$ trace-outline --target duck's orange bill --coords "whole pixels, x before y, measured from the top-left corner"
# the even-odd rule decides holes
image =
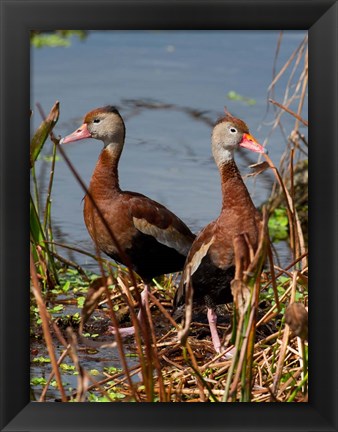
[[[265,150],[263,146],[257,142],[257,140],[252,136],[250,134],[244,133],[242,139],[242,140],[239,145],[242,147],[246,148],[254,152],[263,153],[265,153]]]
[[[87,125],[85,122],[81,127],[77,129],[77,130],[70,134],[60,140],[60,144],[64,144],[87,138],[91,138],[91,135],[87,127]]]

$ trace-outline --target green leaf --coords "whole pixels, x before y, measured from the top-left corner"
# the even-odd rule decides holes
[[[126,395],[121,393],[115,392],[108,392],[108,394],[111,398],[112,399],[122,399],[126,397]]]
[[[30,197],[30,232],[32,236],[34,241],[38,244],[44,242],[45,238],[38,214],[34,203],[32,197]]]
[[[114,367],[115,366],[112,366],[108,367],[104,367],[104,369],[102,369],[110,375],[112,375],[118,372],[121,372],[122,370],[122,369]]]
[[[41,356],[37,357],[36,356],[33,360],[33,363],[49,363],[51,362],[50,358],[45,357]]]
[[[81,40],[85,38],[87,34],[86,31],[80,30],[57,30],[50,32],[41,32],[36,30],[31,32],[31,38],[30,36],[31,45],[36,48],[49,47],[49,48],[60,47],[66,47],[70,46],[71,42],[71,36],[77,36]]]
[[[269,232],[272,241],[286,240],[289,235],[288,225],[289,223],[286,208],[276,208],[269,218],[268,224]]]
[[[46,34],[35,34],[31,39],[31,43],[34,47],[39,48],[46,46],[51,47],[66,47],[70,45],[70,41],[56,34],[44,35]]]
[[[255,99],[244,96],[243,96],[232,90],[227,93],[227,98],[234,101],[240,101],[245,103],[248,105],[254,105],[256,104],[256,100]]]
[[[76,369],[74,365],[70,365],[65,363],[61,363],[60,365],[60,369],[64,372],[72,372],[76,370],[74,369]]]
[[[43,158],[44,161],[49,162],[53,162],[54,158],[55,160],[55,161],[59,161],[60,159],[60,157],[59,156],[55,156],[55,158],[54,157],[53,155],[45,155]]]
[[[62,291],[65,293],[69,291],[71,285],[69,279],[62,287]]]
[[[32,168],[47,138],[53,129],[58,120],[59,116],[59,102],[56,102],[52,108],[49,114],[45,120],[44,119],[35,133],[31,141],[30,150],[30,163]]]
[[[53,313],[57,313],[61,312],[64,308],[64,305],[60,304],[58,305],[57,305],[52,308],[48,309],[49,312],[53,314]]]
[[[82,308],[84,304],[85,300],[85,297],[83,296],[79,297],[77,299],[77,304],[78,308]]]
[[[40,385],[43,386],[46,384],[47,380],[45,378],[41,377],[35,377],[31,378],[31,382],[30,380],[31,385],[36,386]]]

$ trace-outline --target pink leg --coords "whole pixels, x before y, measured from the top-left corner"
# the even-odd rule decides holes
[[[134,326],[129,326],[131,327],[127,327],[121,328],[119,329],[119,333],[122,338],[135,334],[135,330]],[[149,286],[145,284],[145,287],[141,294],[141,302],[144,308],[148,300],[148,294]],[[142,311],[141,306],[137,316],[139,323],[141,323],[142,319]],[[115,329],[110,326],[109,329],[114,335],[115,333]]]
[[[221,350],[221,344],[217,329],[217,316],[214,310],[210,308],[207,308],[207,315],[213,344],[216,352],[219,353]]]
[[[216,352],[219,353],[221,352],[221,342],[218,334],[217,327],[217,316],[214,310],[208,307],[207,312],[208,320],[211,333],[212,341]],[[234,348],[233,348],[223,356],[220,358],[228,360],[232,358],[234,354]]]
[[[141,294],[141,302],[144,308],[146,305],[148,301],[148,299],[149,285],[145,285],[145,287]],[[141,323],[143,318],[142,312],[142,308],[140,307],[137,317],[137,318],[140,324]]]

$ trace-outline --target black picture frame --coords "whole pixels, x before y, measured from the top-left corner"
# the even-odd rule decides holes
[[[337,426],[337,272],[337,184],[337,117],[337,48],[338,4],[333,0],[223,1],[100,1],[71,0],[63,1],[1,0],[1,155],[0,159],[1,239],[1,315],[1,356],[0,407],[1,431],[187,431],[265,431],[337,431]],[[149,404],[30,403],[29,398],[29,241],[28,227],[29,211],[29,85],[29,29],[70,29],[266,29],[309,30],[309,125],[310,155],[309,159],[310,223],[309,237],[310,299],[310,395],[308,403],[294,404]]]

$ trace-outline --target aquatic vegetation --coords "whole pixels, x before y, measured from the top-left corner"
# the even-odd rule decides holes
[[[30,34],[30,39],[31,45],[37,48],[48,47],[68,47],[71,43],[71,38],[75,36],[83,40],[86,36],[86,31],[80,30],[58,30],[47,32],[43,32],[36,30],[32,30]]]
[[[256,104],[256,100],[255,99],[240,95],[236,91],[232,90],[227,93],[227,98],[231,100],[243,102],[248,105],[251,106]]]

